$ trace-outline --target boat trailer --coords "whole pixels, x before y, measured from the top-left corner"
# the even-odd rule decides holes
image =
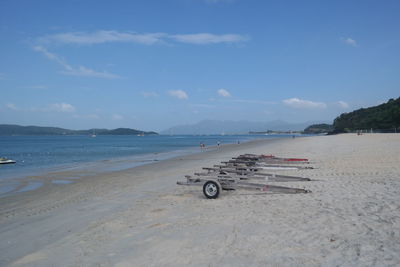
[[[259,167],[249,166],[240,162],[239,163],[231,164],[233,162],[225,162],[225,165],[215,165],[211,168],[202,168],[207,171],[193,174],[196,176],[186,175],[186,181],[178,181],[177,185],[196,186],[202,186],[205,197],[209,199],[214,199],[218,198],[222,190],[235,190],[240,189],[253,190],[265,193],[284,193],[288,194],[303,193],[310,193],[310,190],[265,184],[259,182],[279,182],[302,181],[311,181],[311,179],[296,176],[292,176],[273,174],[262,172],[263,168]],[[249,162],[255,162],[259,160],[255,155],[251,155],[252,161],[247,153],[246,156]],[[284,158],[279,158],[279,160],[273,160],[275,161],[286,162]],[[308,162],[308,160],[302,158],[300,162]],[[243,154],[237,158],[244,159]],[[267,163],[263,162],[263,165],[268,165]],[[252,182],[252,180],[257,180],[258,182]]]

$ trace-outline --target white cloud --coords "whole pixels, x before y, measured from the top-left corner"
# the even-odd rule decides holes
[[[121,78],[117,75],[106,72],[98,72],[83,66],[75,67],[73,67],[67,63],[64,59],[55,54],[50,52],[45,48],[42,46],[37,46],[33,47],[33,49],[38,52],[43,54],[45,56],[50,60],[56,62],[64,68],[64,70],[60,73],[67,75],[78,76],[93,77],[106,78],[108,79]]]
[[[320,102],[315,102],[307,100],[303,100],[298,98],[289,98],[291,99],[287,99],[283,100],[283,103],[288,106],[294,108],[314,109],[318,109],[325,108],[328,106],[324,103]]]
[[[104,43],[109,42],[130,42],[148,45],[154,44],[162,41],[161,38],[166,35],[163,33],[157,33],[139,34],[132,32],[125,32],[111,31],[101,30],[94,32],[90,33],[82,32],[73,32],[50,35],[45,36],[38,39],[39,43],[49,43],[53,42],[67,44],[74,44],[87,45]]]
[[[59,72],[66,75],[76,76],[91,77],[104,78],[109,79],[113,79],[120,78],[120,76],[103,71],[103,72],[94,71],[94,70],[87,68],[83,66],[79,66],[78,68],[72,68]]]
[[[355,47],[359,46],[358,45],[357,43],[354,39],[350,38],[342,38],[342,40],[345,44]]]
[[[206,33],[184,34],[151,33],[140,34],[133,32],[124,32],[100,30],[91,33],[83,32],[70,32],[44,36],[37,39],[37,43],[42,44],[49,44],[53,43],[68,44],[89,45],[113,42],[125,42],[136,43],[146,45],[151,45],[159,43],[166,43],[168,39],[177,42],[195,44],[206,44],[229,43],[234,43],[247,41],[249,39],[247,36],[236,34],[219,34]]]
[[[140,93],[142,94],[141,95],[146,98],[158,97],[159,95],[157,93],[153,92],[148,92],[144,91]]]
[[[6,104],[6,106],[7,108],[15,111],[19,110],[19,109],[16,105],[12,103],[10,103]]]
[[[217,90],[218,95],[224,97],[231,97],[231,95],[227,90],[223,89],[218,89],[220,90]]]
[[[70,104],[66,103],[57,103],[50,105],[50,111],[65,112],[73,112],[77,109],[75,107]]]
[[[168,95],[175,97],[179,99],[188,99],[188,96],[186,92],[182,90],[171,90],[167,92],[170,94]]]
[[[122,117],[124,116],[122,116],[118,114],[114,114],[113,116],[112,114],[112,120],[116,120],[117,121],[125,119]]]
[[[46,49],[42,46],[34,46],[33,49],[34,51],[39,52],[46,56],[49,59],[58,63],[66,68],[68,68],[69,67],[62,58],[52,53],[51,53]]]
[[[340,101],[336,102],[337,105],[342,108],[345,109],[349,108],[349,104],[343,101]]]
[[[248,37],[242,36],[244,35],[232,34],[227,34],[217,35],[209,33],[199,33],[195,34],[185,34],[169,35],[171,36],[168,36],[176,41],[184,43],[197,44],[207,44],[228,43],[234,43],[246,41],[248,40]]]

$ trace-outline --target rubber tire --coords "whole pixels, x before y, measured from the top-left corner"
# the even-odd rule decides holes
[[[210,199],[214,199],[218,198],[218,197],[220,193],[221,189],[220,184],[214,181],[207,181],[203,186],[203,193],[206,197],[206,198]],[[216,191],[213,195],[208,193],[207,190],[208,186],[209,188],[210,186],[214,186]]]

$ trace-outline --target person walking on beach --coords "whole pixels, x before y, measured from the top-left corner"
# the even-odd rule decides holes
[[[200,144],[200,149],[204,149],[205,147],[205,145],[202,141]]]

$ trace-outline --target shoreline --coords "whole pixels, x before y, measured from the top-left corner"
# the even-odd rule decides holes
[[[88,177],[97,176],[105,174],[110,174],[116,171],[128,170],[140,166],[150,164],[157,162],[193,154],[202,153],[212,150],[222,148],[228,145],[238,145],[234,143],[224,143],[226,144],[208,146],[205,148],[199,148],[195,146],[176,150],[155,152],[115,158],[79,163],[64,164],[56,166],[47,167],[42,170],[38,169],[29,174],[30,169],[21,171],[21,173],[11,177],[3,178],[0,185],[0,199],[15,194],[20,194],[29,191],[33,191],[38,189],[43,186],[47,186],[51,184],[58,186],[79,182],[79,180]],[[261,140],[271,140],[262,138],[240,142],[245,143]],[[274,139],[285,139],[286,137],[271,138]]]
[[[239,147],[244,147],[248,145],[280,140],[285,140],[288,138],[273,138],[271,139],[255,139],[237,144],[233,143],[229,144],[223,144],[219,146],[209,146],[198,151],[195,151],[196,147],[191,147],[186,150],[176,151],[171,151],[158,153],[154,153],[126,158],[121,158],[109,160],[104,160],[87,163],[94,165],[87,169],[83,169],[83,165],[76,168],[69,166],[62,168],[53,168],[41,173],[21,177],[17,178],[20,185],[14,190],[0,195],[0,205],[2,199],[11,197],[17,199],[23,194],[35,193],[37,190],[44,189],[46,193],[50,190],[58,190],[61,186],[65,186],[74,184],[78,184],[85,180],[96,182],[100,177],[106,177],[114,175],[124,175],[131,172],[134,172],[136,168],[147,166],[150,168],[166,161],[187,160],[192,159],[205,153],[217,152],[229,149],[230,150]],[[23,189],[31,183],[40,183],[40,186],[31,190],[25,190],[21,192],[13,192]],[[137,158],[144,159],[160,155],[165,154],[161,159],[148,159],[148,161],[140,163],[136,162]],[[95,167],[105,162],[109,166],[98,172]],[[123,168],[115,168],[116,161],[126,161]],[[52,181],[70,181],[70,183],[58,184]]]
[[[312,266],[352,265],[357,266],[397,265],[400,261],[400,227],[400,172],[398,147],[400,134],[381,134],[361,135],[345,134],[333,136],[319,136],[291,139],[271,139],[227,146],[223,148],[166,160],[125,170],[83,179],[76,183],[63,186],[51,186],[14,196],[0,199],[0,265],[9,266],[172,266],[264,266],[268,265],[291,266],[307,265]],[[311,194],[253,194],[246,191],[223,192],[220,198],[213,200],[206,199],[198,187],[177,186],[176,181],[212,165],[243,153],[270,154],[284,157],[288,156],[309,158],[315,169],[279,171],[279,174],[295,175],[312,178],[312,182],[287,182],[285,186],[305,188],[311,190]]]

